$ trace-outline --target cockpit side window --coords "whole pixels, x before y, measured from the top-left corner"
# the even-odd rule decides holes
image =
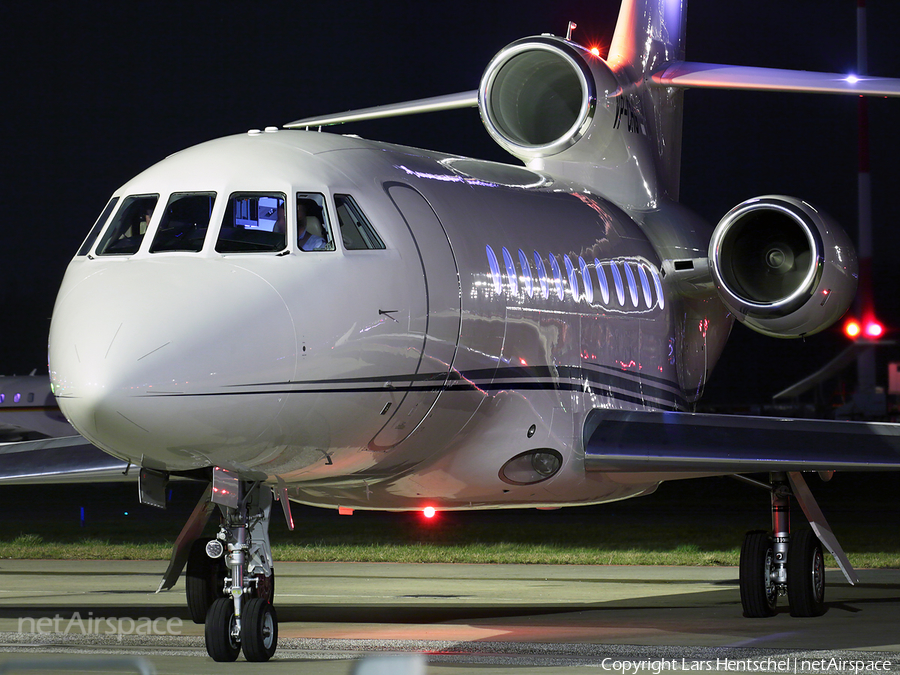
[[[215,249],[219,253],[276,252],[283,251],[286,247],[286,228],[285,197],[284,193],[258,193],[244,192],[233,194],[229,197]]]
[[[84,256],[88,254],[90,250],[118,201],[119,197],[112,197],[90,231],[90,232],[77,252],[76,256]]]
[[[345,250],[360,250],[385,249],[385,245],[353,199],[348,195],[335,195],[335,204],[341,231],[341,236]]]
[[[159,197],[158,193],[151,195],[138,195],[126,197],[103,235],[97,248],[97,255],[129,255],[137,252],[144,236]]]
[[[212,192],[202,193],[173,193],[169,199],[150,248],[151,253],[170,251],[198,252],[202,249],[209,224],[212,209],[215,201],[216,193]]]
[[[320,194],[304,193],[297,193],[297,218],[298,248],[302,251],[334,251],[335,247],[325,207],[324,197]]]

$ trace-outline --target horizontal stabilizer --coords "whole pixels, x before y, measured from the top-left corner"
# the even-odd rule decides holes
[[[802,71],[689,62],[674,62],[652,75],[652,81],[655,85],[668,87],[816,93],[895,97],[900,96],[900,79]]]
[[[295,129],[330,125],[424,113],[478,106],[478,94],[477,90],[465,92],[367,108],[359,110],[302,119],[286,124],[285,128]]]
[[[590,471],[638,471],[711,473],[746,473],[780,471],[879,470],[900,470],[900,425],[892,424],[666,412],[607,410],[596,409],[589,413],[584,427],[586,469]]]

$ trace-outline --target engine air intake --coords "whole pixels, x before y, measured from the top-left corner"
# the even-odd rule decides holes
[[[853,298],[857,282],[857,260],[852,246],[844,231],[825,215],[806,203],[791,197],[773,195],[745,201],[730,211],[719,223],[713,233],[709,249],[710,270],[721,299],[729,310],[747,326],[761,333],[777,337],[798,337],[823,330],[843,315]]]
[[[554,155],[571,146],[581,138],[592,122],[597,100],[594,77],[579,48],[573,44],[554,38],[530,38],[512,44],[500,52],[486,68],[479,90],[479,103],[484,123],[490,135],[509,152],[519,157],[540,157]]]

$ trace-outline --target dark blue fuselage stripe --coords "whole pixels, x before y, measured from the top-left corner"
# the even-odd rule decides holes
[[[460,373],[428,373],[409,376],[380,377],[368,377],[263,384],[235,385],[230,387],[255,387],[251,390],[189,393],[185,392],[156,393],[144,395],[149,397],[168,396],[194,396],[265,395],[307,393],[375,393],[387,391],[405,392],[486,391],[520,390],[588,391],[595,394],[641,405],[648,400],[671,402],[672,409],[685,406],[687,402],[681,393],[647,384],[644,379],[670,384],[665,380],[638,375],[636,379],[611,372],[601,373],[588,368],[569,366],[555,368],[540,366],[536,367],[509,367],[494,369],[482,369]],[[343,386],[323,387],[324,383]],[[370,386],[345,386],[354,384],[367,384]],[[398,383],[388,388],[386,383]]]

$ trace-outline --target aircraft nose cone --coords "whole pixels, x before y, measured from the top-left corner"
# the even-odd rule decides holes
[[[65,283],[54,311],[50,335],[50,374],[61,409],[79,432],[103,449],[137,464],[186,469],[214,464],[229,447],[231,458],[245,452],[266,433],[280,411],[284,397],[273,393],[263,406],[247,406],[247,386],[291,380],[296,364],[296,341],[290,313],[275,289],[254,272],[223,261],[175,258],[164,261],[115,261],[99,263],[79,280]]]

